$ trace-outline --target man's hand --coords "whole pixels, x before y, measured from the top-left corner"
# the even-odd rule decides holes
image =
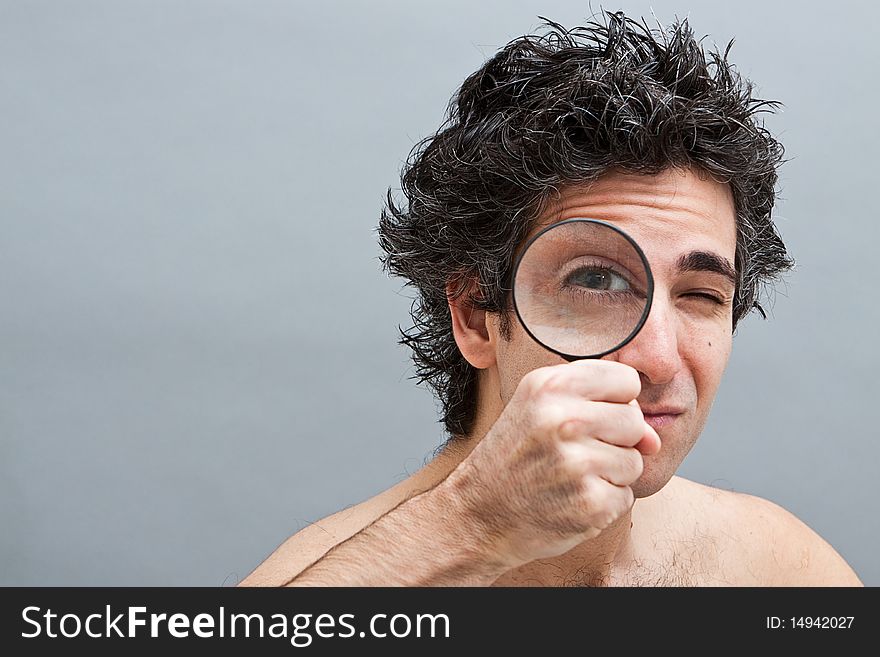
[[[440,486],[478,531],[484,532],[492,555],[511,569],[535,559],[556,556],[597,535],[631,508],[635,500],[630,485],[642,475],[644,457],[660,450],[660,437],[645,421],[636,401],[641,385],[637,370],[614,361],[583,360],[534,370],[523,377],[515,393],[490,431]]]
[[[635,369],[612,361],[587,360],[537,369],[525,375],[497,422],[452,473],[435,486],[408,499],[324,553],[292,579],[286,574],[283,581],[292,586],[331,585],[385,586],[406,585],[489,585],[505,572],[535,559],[562,554],[581,542],[595,536],[629,510],[634,500],[630,486],[643,472],[643,454],[654,454],[660,449],[660,438],[646,422],[635,400],[641,389],[639,377]]]

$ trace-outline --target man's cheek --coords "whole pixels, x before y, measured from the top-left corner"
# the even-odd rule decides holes
[[[694,419],[695,425],[695,429],[698,433],[702,431],[707,421],[718,392],[725,368],[726,358],[716,360],[702,372],[696,382],[698,400],[696,416]]]
[[[711,346],[707,342],[707,348],[708,352],[707,356],[715,383],[715,387],[717,387],[729,361],[732,349],[732,337],[728,334],[720,334]]]
[[[704,377],[717,383],[726,367],[729,359],[732,347],[732,337],[728,329],[720,327],[702,327],[702,330],[694,330],[688,336],[688,343],[690,347],[691,355],[690,359],[697,371]]]

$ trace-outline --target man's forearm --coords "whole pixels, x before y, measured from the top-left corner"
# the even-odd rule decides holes
[[[345,541],[337,545],[285,585],[292,586],[483,586],[490,584],[508,569],[492,556],[480,528],[458,513],[450,493],[442,485],[408,499]]]

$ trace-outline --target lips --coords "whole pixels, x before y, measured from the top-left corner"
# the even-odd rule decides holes
[[[640,405],[643,414],[648,415],[677,415],[682,413],[687,409],[670,406],[664,406],[652,407]]]
[[[680,409],[669,407],[659,407],[657,408],[643,408],[642,411],[644,416],[645,422],[649,424],[655,431],[662,427],[667,426],[675,421],[684,411]]]

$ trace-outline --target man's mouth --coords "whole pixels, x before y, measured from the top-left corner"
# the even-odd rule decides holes
[[[645,421],[657,431],[662,427],[666,427],[675,421],[684,411],[680,409],[672,408],[657,408],[653,409],[642,409]]]

